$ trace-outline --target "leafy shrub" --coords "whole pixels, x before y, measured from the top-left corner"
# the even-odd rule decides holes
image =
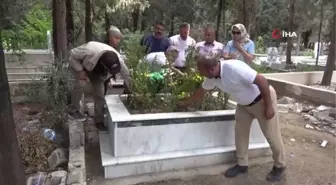
[[[125,102],[126,106],[133,112],[153,112],[169,112],[177,110],[176,103],[180,100],[187,97],[199,87],[204,79],[198,75],[196,68],[196,55],[197,51],[191,47],[187,51],[187,64],[185,74],[182,75],[173,70],[171,66],[176,57],[176,52],[172,51],[167,52],[167,65],[158,72],[152,72],[151,64],[145,61],[144,60],[144,48],[139,45],[139,37],[133,37],[137,39],[130,39],[125,42],[125,51],[127,62],[131,72],[132,90],[133,93],[128,96]],[[205,98],[203,102],[192,106],[189,110],[212,110],[225,109],[229,97],[223,93],[209,93]]]
[[[302,56],[309,56],[313,58],[314,56],[314,51],[310,49],[308,50],[306,50],[302,52]]]
[[[259,36],[257,39],[256,44],[256,53],[265,53],[265,46],[264,42],[263,37]]]

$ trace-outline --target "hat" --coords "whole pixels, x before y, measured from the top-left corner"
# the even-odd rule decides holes
[[[121,36],[122,37],[123,36],[121,32],[117,27],[112,25],[113,26],[110,26],[109,32],[110,36]]]
[[[99,60],[107,69],[111,74],[115,74],[119,72],[121,67],[120,65],[120,61],[118,56],[115,52],[111,51],[107,51],[103,53]]]

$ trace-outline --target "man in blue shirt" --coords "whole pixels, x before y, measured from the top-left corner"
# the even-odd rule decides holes
[[[164,35],[165,27],[164,23],[160,22],[155,23],[154,32],[146,35],[142,38],[140,43],[142,46],[146,46],[146,52],[147,54],[155,52],[164,52],[168,49],[170,45],[169,38]]]

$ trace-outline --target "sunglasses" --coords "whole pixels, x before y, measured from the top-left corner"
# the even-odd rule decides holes
[[[235,35],[240,35],[241,33],[242,32],[238,32],[232,31],[232,34],[234,35],[237,34]]]

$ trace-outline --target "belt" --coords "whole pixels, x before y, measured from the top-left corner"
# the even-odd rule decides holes
[[[246,105],[246,107],[252,106],[259,102],[261,99],[262,101],[262,97],[260,93],[250,104]]]

